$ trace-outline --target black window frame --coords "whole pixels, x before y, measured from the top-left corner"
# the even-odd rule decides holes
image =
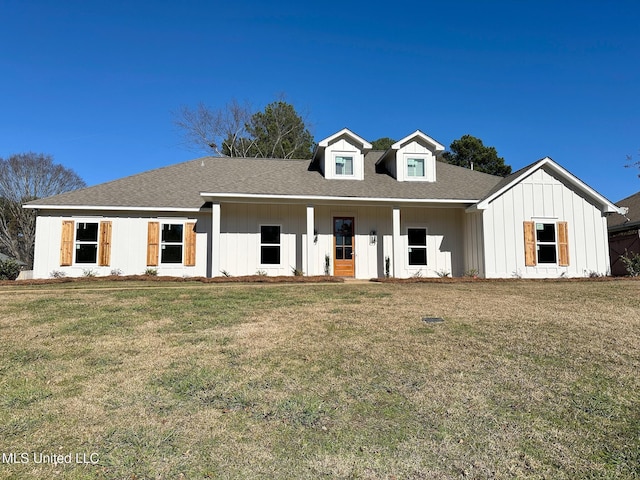
[[[262,224],[260,227],[260,266],[268,266],[281,265],[282,259],[281,253],[282,243],[282,229],[281,225],[275,224]]]
[[[407,243],[408,265],[411,267],[423,267],[428,265],[427,246],[427,227],[407,227]],[[417,238],[424,238],[423,243],[411,243],[416,241],[416,234],[412,235],[410,231],[420,231],[424,232],[424,235],[420,234]]]

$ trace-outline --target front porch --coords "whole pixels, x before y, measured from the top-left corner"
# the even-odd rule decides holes
[[[463,233],[464,215],[463,208],[415,206],[336,204],[258,203],[218,202],[212,204],[210,246],[210,276],[229,275],[252,275],[258,272],[269,275],[291,275],[302,272],[306,275],[330,275],[361,279],[380,278],[387,276],[406,278],[413,276],[434,277],[445,273],[460,277],[465,270]]]

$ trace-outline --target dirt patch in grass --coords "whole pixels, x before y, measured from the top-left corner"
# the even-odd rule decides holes
[[[298,288],[273,284],[243,286],[143,284],[131,281],[126,290],[65,289],[63,284],[43,292],[12,290],[0,304],[0,430],[5,452],[98,453],[98,464],[0,464],[0,478],[373,478],[638,478],[640,466],[640,283],[622,280],[613,282],[472,282],[321,284]],[[441,324],[425,324],[425,316],[445,319]]]

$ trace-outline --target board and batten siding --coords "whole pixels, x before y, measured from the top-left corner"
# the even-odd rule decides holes
[[[186,264],[165,265],[161,264],[151,267],[157,269],[159,275],[182,276],[207,276],[208,238],[211,225],[210,214],[204,213],[191,218],[179,215],[165,214],[155,217],[150,217],[135,213],[107,212],[100,216],[71,215],[67,212],[40,211],[36,221],[36,239],[34,257],[33,278],[49,278],[54,271],[59,271],[70,277],[80,277],[89,269],[99,276],[109,275],[112,270],[119,270],[125,275],[143,274],[148,267],[147,262],[149,222],[168,223],[172,222],[188,224],[196,222],[195,238],[187,236],[183,245]],[[75,226],[79,222],[94,222],[99,224],[98,249],[98,256],[95,264],[75,264],[74,242]],[[195,256],[195,266],[189,266],[187,255]],[[63,236],[63,225],[72,225]]]
[[[463,236],[464,246],[464,272],[469,274],[474,273],[481,277],[485,276],[484,251],[484,246],[483,223],[482,212],[472,212],[464,214],[464,232]]]
[[[490,278],[520,277],[527,278],[552,278],[561,276],[580,277],[595,273],[602,275],[607,274],[609,267],[606,219],[599,208],[567,186],[545,170],[541,168],[492,201],[482,213],[482,224],[484,231],[484,245],[485,277]],[[540,264],[527,266],[525,259],[525,232],[524,223],[529,221],[554,223],[558,234],[558,222],[566,222],[568,266],[557,264]]]
[[[234,276],[254,275],[259,271],[265,272],[270,276],[291,275],[294,268],[302,271],[303,267],[303,235],[306,231],[306,207],[302,205],[275,204],[223,203],[220,208],[220,243],[219,247],[220,257],[219,261],[220,271],[212,272],[212,276],[219,276],[224,272]],[[261,225],[275,225],[280,226],[280,265],[264,265],[260,263],[260,229]]]

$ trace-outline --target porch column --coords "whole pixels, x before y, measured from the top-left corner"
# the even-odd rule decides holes
[[[392,222],[392,237],[393,259],[393,268],[392,275],[395,277],[399,277],[401,270],[403,255],[400,233],[400,207],[393,207]]]
[[[314,229],[314,205],[307,205],[306,210],[306,217],[307,223],[306,228],[307,232],[306,243],[306,264],[305,269],[306,275],[310,276],[315,275],[314,262],[314,236],[315,238]]]
[[[211,245],[211,276],[214,277],[220,275],[220,241],[221,219],[221,211],[219,203],[212,203],[212,216],[211,237],[210,241]]]

